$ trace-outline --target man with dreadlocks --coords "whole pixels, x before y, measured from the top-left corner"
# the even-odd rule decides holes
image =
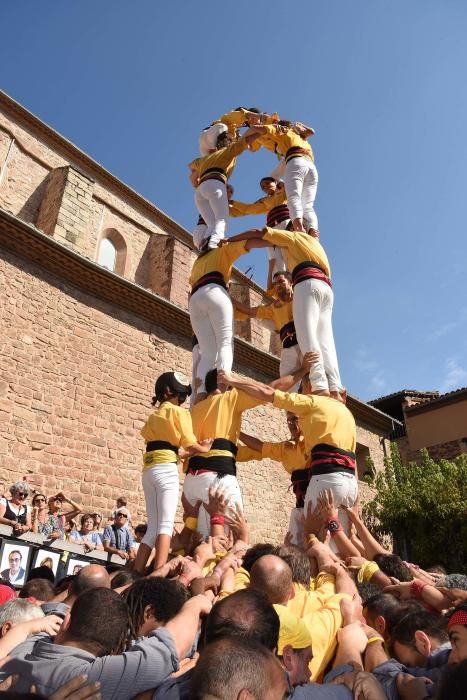
[[[175,580],[161,577],[147,577],[135,581],[123,594],[129,609],[130,635],[132,639],[146,636],[158,628],[164,625],[176,616],[183,606],[188,597],[187,589]]]

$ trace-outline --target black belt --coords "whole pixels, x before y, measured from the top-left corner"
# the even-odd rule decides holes
[[[354,452],[345,450],[326,444],[321,444],[314,446],[311,452],[311,460],[312,476],[341,472],[350,474],[355,476],[356,470],[356,457]]]
[[[309,261],[305,261],[295,266],[292,272],[292,285],[294,286],[300,282],[310,278],[315,278],[325,282],[330,286],[332,286],[330,280],[321,266],[316,263]]]
[[[221,272],[214,271],[202,276],[194,285],[191,291],[191,297],[197,291],[203,287],[209,284],[216,284],[222,287],[227,291],[227,287],[224,278]]]
[[[146,452],[150,452],[156,450],[170,450],[174,452],[178,455],[178,446],[173,446],[170,442],[161,440],[154,440],[156,441],[151,441],[146,444]]]
[[[311,477],[311,471],[310,467],[304,467],[303,469],[295,470],[291,475],[292,489],[296,498],[296,508],[304,508],[304,501],[306,493]]]
[[[285,159],[286,163],[293,158],[300,157],[308,157],[311,161],[311,153],[307,150],[303,148],[299,147],[292,147],[287,150],[285,155]]]
[[[200,184],[205,181],[212,179],[220,181],[225,184],[227,182],[227,178],[226,174],[224,170],[220,168],[210,168],[203,172],[203,173],[200,177]]]
[[[211,450],[224,450],[232,453],[232,457],[228,456],[218,456],[204,457],[197,455],[190,457],[188,467],[188,473],[200,471],[211,471],[223,475],[236,475],[236,457],[238,449],[235,443],[223,438],[216,438],[211,445]]]

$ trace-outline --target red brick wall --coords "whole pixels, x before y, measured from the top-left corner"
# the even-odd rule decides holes
[[[87,508],[110,510],[117,495],[124,493],[132,510],[142,519],[144,510],[140,482],[142,441],[138,432],[149,413],[154,378],[162,371],[172,368],[191,374],[191,356],[188,339],[173,334],[73,288],[26,261],[5,252],[0,259],[0,284],[4,292],[0,316],[0,478],[10,483],[28,472],[37,475],[48,493],[61,488]],[[240,465],[239,476],[243,489],[247,514],[252,523],[253,537],[279,539],[283,534],[293,499],[288,491],[288,475],[276,464],[265,462]],[[281,412],[268,407],[261,407],[245,416],[246,429],[263,438],[278,439],[287,436]]]

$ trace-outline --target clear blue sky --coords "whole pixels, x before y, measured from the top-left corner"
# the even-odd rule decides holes
[[[185,165],[196,155],[199,130],[226,111],[244,103],[312,124],[317,131],[312,143],[320,178],[316,204],[322,239],[332,265],[335,296],[334,327],[343,380],[351,392],[365,400],[404,388],[450,390],[467,384],[467,295],[466,291],[467,153],[467,3],[463,0],[329,0],[206,2],[161,3],[156,0],[81,0],[77,2],[34,2],[3,0],[0,61],[3,89],[191,231],[197,215]],[[258,180],[275,165],[271,153],[241,155],[232,180],[237,198],[250,202],[260,196]],[[244,269],[253,263],[255,280],[265,282],[265,253],[257,251],[239,264]],[[229,234],[262,222],[262,217],[233,220]]]

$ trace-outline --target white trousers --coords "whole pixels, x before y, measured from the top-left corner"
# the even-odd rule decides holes
[[[305,157],[297,157],[292,159],[286,164],[284,180],[289,211],[292,220],[299,218],[304,222],[305,229],[311,228],[318,229],[318,221],[317,216],[314,210],[314,203],[316,196],[318,181],[318,174],[313,161]]]
[[[280,368],[279,366],[280,377],[283,377],[293,373],[301,366],[303,358],[298,344],[288,348],[282,348],[280,358]],[[293,386],[287,391],[294,392],[298,391],[300,381]]]
[[[239,484],[237,478],[232,475],[225,475],[220,477],[216,472],[206,472],[201,474],[187,474],[184,481],[183,492],[188,501],[194,505],[197,501],[202,499],[203,503],[208,503],[208,493],[211,486],[220,486],[228,491],[229,495],[229,507],[234,508],[236,504],[239,504],[243,511],[243,502]],[[198,523],[197,530],[205,537],[210,535],[210,516],[203,506],[201,506],[198,517]]]
[[[274,266],[272,274],[274,275],[277,272],[283,272],[287,270],[287,249],[275,246],[267,248],[268,260],[274,260]],[[287,219],[277,224],[272,228],[279,230],[287,230],[287,227],[290,222],[290,219]]]
[[[222,181],[212,179],[202,182],[197,188],[195,194],[195,203],[200,214],[206,223],[207,229],[205,233],[205,238],[211,238],[209,248],[215,248],[220,241],[224,238],[229,216],[229,207],[226,186]]]
[[[190,397],[190,408],[192,408],[195,399],[198,392],[197,382],[199,379],[199,365],[201,358],[201,353],[199,343],[194,345],[192,349],[192,375],[191,379],[192,393]]]
[[[291,536],[291,543],[300,547],[303,548],[304,544],[304,530],[303,515],[304,509],[295,507],[291,511],[289,524],[288,531]]]
[[[319,352],[321,356],[319,363],[313,365],[309,373],[312,390],[321,390],[340,391],[342,388],[332,327],[333,290],[326,282],[316,279],[307,279],[295,285],[293,300],[293,314],[298,344],[303,355],[308,352],[315,351]]]
[[[213,368],[223,369],[230,373],[233,362],[233,307],[228,292],[220,286],[215,284],[208,284],[197,291],[190,297],[189,309],[192,328],[198,340],[201,355],[197,372],[197,378],[201,380],[201,385],[198,392],[205,392],[204,384],[206,373]]]
[[[316,507],[319,494],[326,489],[331,489],[333,493],[335,503],[338,509],[338,517],[345,532],[348,536],[350,532],[350,524],[348,516],[345,510],[339,506],[345,505],[351,507],[356,504],[358,492],[358,482],[354,475],[347,473],[339,472],[312,476],[306,492],[304,506],[304,512],[307,513],[308,503],[312,502],[312,508]]]
[[[201,156],[206,156],[212,149],[216,148],[218,137],[223,133],[227,131],[228,129],[226,125],[222,123],[218,123],[210,126],[203,130],[199,138],[199,147]]]
[[[203,241],[208,237],[207,234],[208,229],[207,225],[203,224],[197,224],[194,230],[192,235],[194,244],[198,250],[200,249]]]
[[[147,521],[147,531],[141,542],[150,547],[154,547],[157,535],[164,534],[172,536],[173,532],[179,492],[179,476],[176,462],[156,465],[143,471],[142,482],[146,505]]]

